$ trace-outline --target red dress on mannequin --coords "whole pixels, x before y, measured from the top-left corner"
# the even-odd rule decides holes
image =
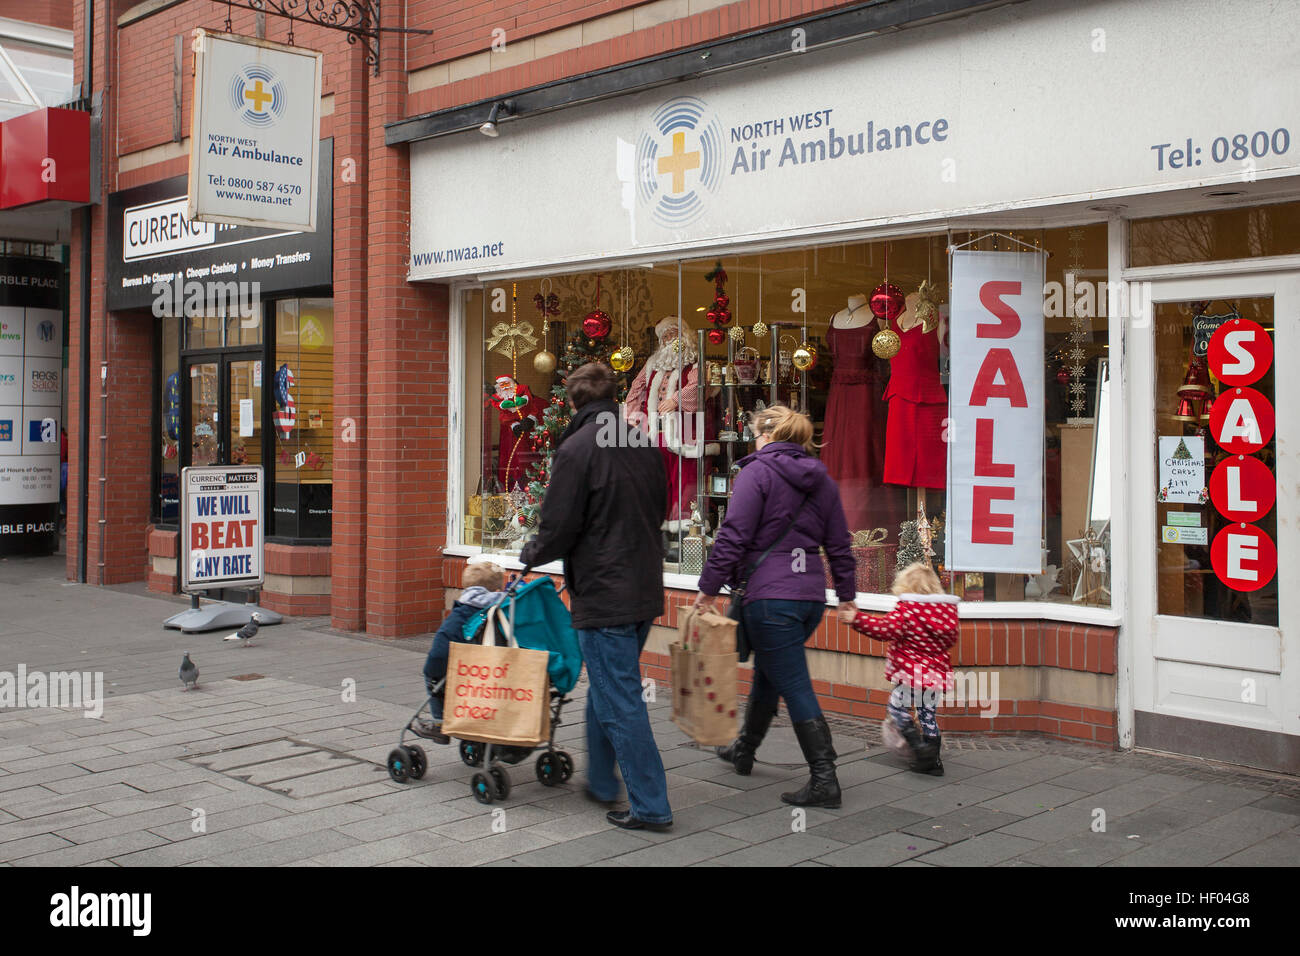
[[[849,530],[866,530],[878,527],[894,529],[900,519],[902,507],[895,490],[882,487],[885,459],[885,407],[875,372],[875,359],[869,344],[878,327],[873,321],[859,328],[841,329],[831,325],[826,335],[833,362],[822,441],[821,458],[831,476],[838,484]]]
[[[911,487],[945,489],[947,449],[943,439],[943,423],[948,411],[948,399],[940,380],[938,331],[924,332],[920,322],[904,332],[895,318],[889,325],[901,338],[900,352],[891,360],[891,377],[884,396],[889,405],[884,474],[884,482]]]

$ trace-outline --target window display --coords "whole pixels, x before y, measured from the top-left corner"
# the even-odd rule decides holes
[[[275,490],[272,535],[314,539],[330,538],[332,517],[334,307],[331,298],[302,298],[276,301],[273,370],[270,379]],[[261,400],[255,406],[257,416],[261,414]]]
[[[1158,610],[1160,614],[1275,626],[1279,623],[1277,570],[1276,441],[1274,436],[1273,299],[1243,298],[1230,301],[1161,303],[1155,307],[1157,500]]]
[[[158,421],[155,498],[151,516],[156,522],[169,523],[177,521],[179,502],[179,471],[182,418],[182,397],[179,364],[179,346],[180,320],[175,318],[162,318],[159,329],[159,378],[162,384],[159,394]]]
[[[1044,292],[1047,486],[1040,575],[951,573],[944,567],[948,398],[947,253],[948,234],[824,246],[502,282],[461,292],[467,346],[465,448],[459,543],[516,554],[534,527],[551,457],[569,418],[563,376],[586,361],[604,361],[619,374],[623,422],[620,440],[643,440],[659,448],[670,480],[663,529],[667,572],[696,575],[723,520],[739,461],[753,450],[752,415],[778,402],[810,415],[816,430],[816,450],[838,484],[853,540],[860,592],[885,593],[900,562],[929,560],[948,589],[971,600],[1076,600],[1076,584],[1095,564],[1093,552],[1074,554],[1069,542],[1088,537],[1099,375],[1107,347],[1106,227],[1101,225],[1017,233],[1020,240],[1051,252]],[[1077,600],[1106,604],[1102,591],[1087,587]]]

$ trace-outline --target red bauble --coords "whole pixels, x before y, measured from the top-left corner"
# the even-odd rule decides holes
[[[872,290],[870,301],[870,311],[879,319],[894,320],[903,312],[906,306],[905,296],[897,286],[887,283],[882,283]]]
[[[1056,381],[1063,386],[1068,385],[1070,380],[1070,374],[1068,370],[1063,368],[1056,373]]]
[[[719,290],[715,297],[714,303],[717,308],[721,310],[725,310],[729,304],[729,298],[726,293]]]
[[[589,339],[603,339],[609,334],[612,328],[612,322],[609,315],[604,311],[597,309],[587,314],[582,321],[582,331]]]
[[[709,342],[715,345],[722,344],[726,338],[726,333],[720,328],[713,328],[706,331],[706,336]]]

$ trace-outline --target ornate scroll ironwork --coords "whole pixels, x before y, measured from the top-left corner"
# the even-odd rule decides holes
[[[374,75],[378,76],[380,71],[380,37],[383,32],[429,35],[434,31],[414,28],[382,27],[381,22],[380,0],[217,0],[229,7],[237,6],[256,12],[282,17],[290,20],[290,44],[293,37],[293,23],[300,22],[345,31],[348,44],[362,43],[366,52],[365,62],[373,67]],[[229,15],[225,25],[230,29]]]

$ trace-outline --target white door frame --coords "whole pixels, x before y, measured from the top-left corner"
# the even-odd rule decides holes
[[[1186,266],[1168,270],[1170,277],[1161,278],[1158,270],[1142,270],[1139,277],[1125,269],[1128,301],[1147,301],[1146,315],[1130,321],[1126,345],[1127,401],[1127,471],[1130,482],[1127,560],[1130,574],[1125,620],[1131,652],[1131,695],[1120,707],[1267,731],[1300,734],[1300,504],[1300,376],[1300,303],[1300,274],[1293,261],[1280,262],[1278,271],[1261,271],[1258,259],[1246,270],[1228,275],[1218,268],[1190,277]],[[1277,415],[1277,522],[1279,626],[1275,627],[1157,615],[1155,403],[1154,309],[1157,303],[1272,296],[1275,320],[1275,404]]]

